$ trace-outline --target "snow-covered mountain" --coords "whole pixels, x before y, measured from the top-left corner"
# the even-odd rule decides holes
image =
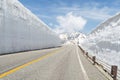
[[[39,49],[43,48],[59,46],[61,41],[53,31],[42,21],[20,3],[19,0],[0,0],[0,54],[3,53],[7,53],[21,51],[28,50]]]
[[[60,34],[59,38],[60,36],[60,39],[62,39],[64,43],[70,41],[75,42],[73,43],[78,43],[81,39],[81,41],[85,38],[86,38],[85,34],[78,32],[73,32],[75,33],[71,33],[67,34],[69,33]]]
[[[90,33],[92,34],[93,32],[93,34],[100,31],[101,30],[102,30],[107,27],[113,27],[120,26],[120,13],[117,13],[116,15],[110,18],[102,23],[95,29]]]
[[[116,15],[107,20],[101,24],[94,30],[90,33],[88,37],[86,38],[82,44],[82,48],[83,46],[84,48],[85,49],[93,55],[94,55],[98,56],[96,57],[112,65],[118,65],[120,69],[120,13]]]

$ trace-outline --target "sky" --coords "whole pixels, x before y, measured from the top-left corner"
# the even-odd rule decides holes
[[[119,13],[120,11],[120,0],[18,0],[26,7],[37,16],[56,32],[59,33],[63,33],[68,32],[66,33],[77,32],[81,32],[87,34],[88,34],[99,25],[99,24],[103,22],[117,13]]]

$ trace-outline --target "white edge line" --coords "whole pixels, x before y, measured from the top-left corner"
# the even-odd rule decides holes
[[[76,51],[79,63],[80,66],[82,70],[84,77],[85,80],[89,80],[88,76],[85,70],[81,60],[80,57],[79,53],[78,53],[78,46],[76,50],[77,50],[77,51]]]

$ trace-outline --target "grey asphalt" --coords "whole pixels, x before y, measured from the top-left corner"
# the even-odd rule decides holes
[[[60,50],[57,52],[48,57],[45,58],[40,61],[39,61],[21,69],[0,79],[1,80],[108,80],[100,71],[85,58],[86,57],[82,55],[82,51],[75,45],[70,44],[68,45],[64,45],[63,47],[59,47]],[[49,49],[34,51],[27,52],[7,55],[0,56],[0,73],[6,72],[7,71],[18,66],[45,55],[50,53],[50,52],[59,49],[57,48],[52,48],[54,49]],[[89,78],[86,78],[87,77]]]

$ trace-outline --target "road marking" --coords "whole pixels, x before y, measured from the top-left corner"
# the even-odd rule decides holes
[[[48,57],[51,56],[51,55],[56,53],[62,49],[58,49],[56,50],[55,50],[51,52],[46,55],[42,56],[41,57],[31,61],[22,65],[8,71],[1,74],[0,73],[0,78],[2,78],[17,71],[25,67],[37,62],[42,60],[43,59]]]
[[[89,80],[88,76],[85,70],[81,60],[80,57],[79,53],[78,52],[78,45],[76,51],[77,49],[76,53],[77,51],[77,55],[79,62],[79,64],[82,70],[84,77],[85,80]]]

